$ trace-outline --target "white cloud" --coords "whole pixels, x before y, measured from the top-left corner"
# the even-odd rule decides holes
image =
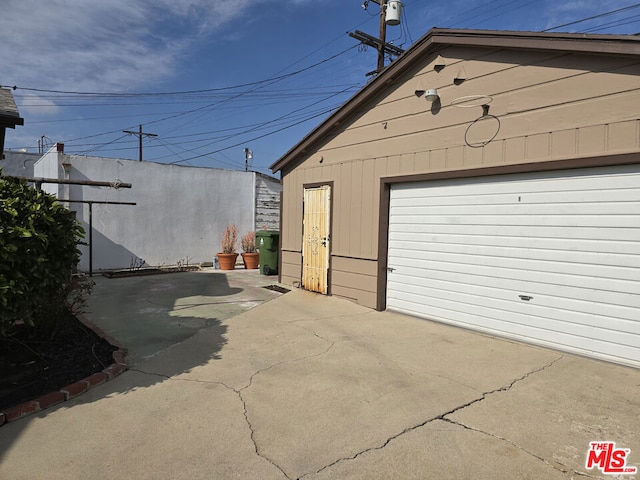
[[[244,13],[247,8],[261,1],[237,0],[231,2],[220,0],[103,0],[4,0],[0,17],[0,29],[3,33],[3,47],[0,51],[0,63],[4,66],[0,84],[74,91],[130,91],[139,89],[170,76],[181,56],[200,35],[205,35]]]
[[[54,115],[59,112],[60,108],[52,101],[39,95],[30,94],[23,97],[20,107],[20,113],[23,117],[28,114],[37,115]]]

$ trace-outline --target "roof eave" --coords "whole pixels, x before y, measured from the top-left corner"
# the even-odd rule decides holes
[[[12,115],[8,116],[0,115],[0,127],[11,128],[15,128],[16,125],[20,125],[20,126],[24,125],[24,119],[20,117],[17,117]]]

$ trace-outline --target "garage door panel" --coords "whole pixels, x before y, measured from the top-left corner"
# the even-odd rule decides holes
[[[637,219],[640,214],[640,202],[572,203],[564,201],[546,204],[533,204],[512,202],[503,204],[475,205],[473,212],[469,212],[468,205],[446,206],[430,206],[427,214],[425,212],[426,206],[419,203],[407,206],[394,205],[397,216],[393,219],[401,224],[406,219],[416,215],[426,215],[434,217],[461,216],[468,217],[472,220],[478,217],[487,216],[494,219],[498,216],[516,216],[521,218],[526,215],[549,215],[561,220],[566,219],[565,214],[569,214],[572,221],[584,221],[580,225],[590,226],[594,225],[593,221],[600,215],[616,215],[623,211],[625,216],[633,216]],[[532,217],[528,217],[529,222]]]
[[[562,195],[559,199],[557,191],[535,191],[523,192],[519,189],[503,194],[486,193],[478,192],[471,194],[463,193],[454,195],[442,194],[443,190],[434,189],[427,195],[413,197],[407,194],[407,196],[394,198],[394,204],[398,207],[411,207],[427,204],[431,207],[449,207],[466,206],[474,202],[489,206],[512,205],[517,198],[519,204],[534,205],[538,204],[545,206],[550,204],[577,203],[603,208],[607,208],[614,204],[635,203],[640,202],[640,189],[631,187],[624,189],[614,185],[601,185],[591,190],[584,190],[562,191]],[[585,194],[588,194],[589,202],[584,202]]]
[[[525,213],[498,216],[481,214],[453,215],[443,215],[435,212],[428,214],[418,212],[414,214],[401,216],[401,220],[411,225],[427,220],[430,225],[450,224],[472,226],[494,225],[517,226],[524,227],[528,230],[534,229],[531,233],[535,235],[535,229],[541,227],[568,227],[589,229],[594,228],[626,228],[625,225],[632,225],[640,223],[640,215],[577,215],[572,216],[566,215],[556,215],[542,214],[534,220]]]
[[[466,252],[470,247],[477,248],[484,248],[499,247],[498,251],[514,248],[527,250],[534,254],[540,253],[544,256],[546,252],[574,255],[581,260],[585,254],[590,255],[596,258],[611,259],[611,261],[601,262],[603,265],[640,266],[637,242],[624,242],[618,241],[574,239],[565,238],[564,240],[571,240],[571,250],[567,250],[567,245],[558,246],[558,239],[522,237],[512,237],[492,235],[470,235],[416,232],[412,233],[397,231],[388,235],[396,246],[406,241],[413,242],[412,246],[397,247],[401,249],[418,250],[425,248],[424,244],[429,243],[429,248],[443,249],[450,248],[459,248]],[[594,258],[590,258],[586,263],[592,263]]]
[[[424,247],[424,242],[406,241],[397,240],[395,249],[389,253],[395,259],[401,259],[404,254],[411,253],[412,258],[428,261],[445,261],[459,258],[461,261],[485,265],[493,265],[500,266],[515,258],[519,261],[527,263],[525,267],[548,272],[566,272],[566,268],[573,268],[577,275],[592,275],[592,265],[601,267],[604,278],[640,281],[640,257],[628,255],[588,252],[578,252],[563,250],[524,249],[516,247],[507,247],[483,246],[467,244],[455,244],[430,242],[429,251],[423,251],[419,249]]]
[[[432,252],[417,252],[409,258],[395,257],[395,263],[399,266],[414,266],[427,269],[460,271],[464,273],[485,275],[489,272],[496,272],[492,275],[497,277],[562,285],[569,283],[577,287],[611,292],[632,293],[637,293],[638,269],[631,267],[614,267],[606,265],[597,265],[600,275],[597,279],[593,277],[593,265],[578,263],[534,259],[491,256],[470,253]]]
[[[639,172],[636,164],[626,166],[590,168],[578,170],[553,171],[484,177],[479,181],[475,179],[454,179],[432,182],[430,188],[417,192],[411,184],[394,185],[394,198],[416,198],[454,196],[467,196],[509,194],[545,192],[588,192],[592,191],[638,189],[637,179],[633,177]],[[570,172],[568,176],[564,174]]]
[[[451,321],[451,311],[447,309],[441,309],[436,305],[430,306],[431,315],[417,314],[413,308],[415,304],[402,300],[394,310],[396,311],[478,331],[491,335],[496,335],[527,342],[531,342],[562,350],[602,357],[622,363],[629,364],[629,359],[634,357],[637,353],[637,344],[633,338],[619,337],[627,343],[615,343],[596,337],[579,337],[574,332],[566,333],[539,328],[531,324],[519,325],[514,330],[512,322],[502,321],[494,317],[482,317],[464,312],[460,312],[457,321]]]
[[[546,309],[544,314],[550,318],[575,323],[582,323],[593,326],[601,326],[604,322],[611,328],[628,333],[640,334],[640,324],[638,320],[638,311],[633,301],[626,301],[632,306],[599,302],[594,294],[589,300],[584,297],[573,298],[567,297],[567,287],[557,288],[547,285],[527,285],[521,282],[513,282],[491,277],[480,278],[473,276],[434,271],[431,278],[425,279],[418,276],[407,276],[409,282],[395,282],[393,289],[388,290],[388,297],[394,302],[403,298],[403,294],[423,294],[425,304],[429,297],[444,298],[468,304],[471,309],[475,305],[482,305],[505,310],[509,312],[542,315],[538,308]],[[520,296],[534,297],[527,301]],[[632,300],[639,301],[637,294]],[[528,290],[518,289],[524,285]]]
[[[640,366],[640,166],[630,166],[502,176],[497,179],[489,177],[394,185],[391,190],[388,253],[387,304],[389,308],[472,328],[544,344],[555,343],[567,349]]]
[[[630,321],[625,324],[612,317],[600,317],[596,325],[588,325],[578,315],[572,315],[566,318],[559,315],[557,319],[550,318],[546,316],[551,309],[535,306],[526,310],[514,302],[497,302],[493,304],[481,304],[471,297],[465,298],[460,296],[450,297],[429,297],[425,300],[420,293],[407,291],[407,295],[398,303],[405,306],[405,312],[414,315],[435,319],[449,318],[463,319],[467,326],[480,325],[500,332],[509,331],[517,332],[526,331],[530,329],[567,334],[574,334],[579,337],[600,339],[602,341],[610,341],[618,345],[624,345],[637,348],[640,337],[636,326],[630,328],[633,332],[618,331],[611,328],[611,322],[615,320],[616,326],[624,328],[635,322]],[[416,307],[424,302],[428,304],[430,315],[416,313]],[[507,309],[500,308],[506,305]],[[553,312],[559,314],[563,312]]]
[[[507,288],[529,294],[554,294],[569,298],[589,298],[590,302],[600,302],[610,305],[623,305],[634,307],[640,306],[640,295],[636,284],[627,280],[607,279],[603,277],[596,278],[586,275],[562,274],[526,269],[528,263],[518,259],[509,268],[488,262],[483,265],[479,263],[482,259],[475,257],[467,263],[463,263],[464,257],[457,257],[455,261],[421,260],[417,258],[404,259],[393,258],[395,268],[402,268],[402,274],[419,278],[423,270],[428,269],[432,272],[429,278],[439,278],[447,276],[463,284],[473,284],[477,282],[484,284],[490,283],[498,288]],[[540,262],[535,262],[534,268],[538,268]]]
[[[521,226],[479,225],[473,225],[473,234],[479,236],[517,237],[546,238],[559,238],[567,240],[581,239],[586,240],[599,240],[610,241],[613,237],[618,241],[637,242],[637,229],[627,227],[625,221],[625,226],[614,228],[591,228],[585,227],[577,229],[567,229],[561,226],[555,227],[537,227],[534,234],[530,228]],[[441,223],[432,225],[409,224],[389,224],[394,232],[409,232],[414,228],[420,233],[459,235],[469,235],[468,225],[445,224]],[[419,220],[418,216],[413,220]]]
[[[575,198],[584,198],[587,193],[586,201],[592,201],[591,194],[602,195],[606,190],[638,192],[638,185],[633,177],[636,173],[634,165],[627,173],[618,175],[609,173],[612,168],[593,169],[592,173],[581,177],[577,175],[561,178],[557,177],[557,173],[564,174],[560,172],[541,172],[537,174],[506,175],[479,182],[474,179],[463,179],[464,183],[460,183],[460,179],[455,179],[432,182],[431,188],[416,192],[411,185],[394,185],[395,192],[394,199],[402,200],[413,199],[417,202],[421,199],[438,198],[436,204],[445,198],[465,197],[469,199],[479,198],[483,204],[485,197],[490,204],[495,198],[531,195],[551,196],[549,198],[561,198],[566,195]]]
[[[454,298],[443,298],[429,297],[428,302],[430,310],[434,312],[438,311],[444,318],[451,318],[453,313],[458,317],[467,319],[472,324],[476,324],[480,321],[485,326],[503,331],[525,331],[530,328],[539,331],[554,332],[586,338],[597,338],[602,341],[613,343],[620,346],[637,346],[640,339],[640,335],[637,331],[629,333],[611,329],[607,319],[600,319],[600,323],[596,325],[588,325],[582,322],[568,322],[563,319],[552,319],[547,316],[549,309],[533,305],[530,309],[521,308],[517,311],[520,306],[512,302],[507,307],[514,307],[511,311],[505,310],[500,302],[493,305],[483,305],[475,303],[473,298],[458,297]],[[409,292],[403,301],[409,314],[421,300],[419,293]],[[473,313],[466,307],[473,305]]]

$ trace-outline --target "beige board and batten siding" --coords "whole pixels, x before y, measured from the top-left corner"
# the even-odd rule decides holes
[[[376,215],[373,210],[369,210],[370,219],[356,218],[349,214],[361,211],[361,206],[354,211],[351,207],[352,198],[359,205],[363,203],[377,203],[378,199],[374,194],[373,173],[356,168],[354,177],[352,165],[346,163],[327,170],[333,177],[332,182],[353,186],[362,185],[357,196],[348,188],[339,195],[332,189],[332,208],[333,212],[330,253],[331,277],[331,294],[351,299],[368,306],[375,306],[376,254],[373,249],[376,244],[377,229],[373,227],[377,222]],[[283,196],[283,212],[289,212],[299,219],[301,227],[293,229],[286,228],[283,222],[282,241],[281,281],[286,284],[298,285],[303,275],[302,264],[302,240],[303,206],[304,184],[320,183],[329,178],[322,175],[314,176],[320,171],[311,169],[305,172],[293,172],[283,178],[284,190],[293,194]],[[356,247],[360,249],[358,255],[370,258],[354,258],[347,252]],[[370,182],[361,182],[365,175],[370,175]],[[356,241],[357,236],[363,229],[367,232]],[[318,178],[316,182],[306,181],[312,178]]]
[[[334,181],[334,201],[332,269],[340,265],[333,257],[348,259],[340,275],[332,277],[332,293],[354,299],[367,306],[374,307],[377,288],[374,282],[354,282],[348,275],[365,278],[377,275],[378,250],[381,178],[411,175],[463,171],[471,169],[632,153],[640,151],[640,123],[638,119],[640,64],[635,57],[591,55],[552,51],[512,50],[453,46],[437,51],[446,66],[442,69],[435,69],[436,53],[426,57],[423,63],[393,80],[384,94],[342,125],[316,150],[305,154],[306,159],[283,176],[285,195],[283,210],[283,249],[290,254],[300,254],[302,233],[302,187],[304,183]],[[472,95],[487,95],[490,117],[481,120],[483,107],[459,108],[450,105],[452,101]],[[287,255],[286,281],[300,280],[300,259]],[[426,88],[438,88],[441,105],[433,105],[415,92]],[[466,144],[482,142],[495,134],[495,138],[483,148],[474,148]],[[463,82],[456,81],[457,76],[464,76]],[[344,285],[336,284],[342,277]]]

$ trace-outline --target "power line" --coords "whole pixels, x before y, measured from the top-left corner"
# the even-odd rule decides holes
[[[590,33],[604,30],[605,29],[627,25],[628,25],[640,22],[640,14],[635,15],[612,21],[589,28],[580,31],[580,33]]]
[[[510,13],[514,12],[532,4],[536,3],[540,0],[532,0],[532,1],[525,3],[514,8],[508,9],[507,10],[484,19],[480,20],[479,21],[467,26],[467,28],[470,28],[496,18],[504,15]],[[514,0],[502,6],[506,6],[515,3],[520,0]]]
[[[163,92],[129,93],[109,92],[87,92],[45,89],[29,87],[11,86],[4,86],[0,85],[0,88],[7,88],[15,90],[21,90],[45,93],[50,93],[85,96],[118,97],[132,97],[155,96],[169,96],[226,91],[258,85],[288,78],[330,61],[354,48],[350,47],[334,55],[302,69],[282,75],[272,77],[258,81],[229,86],[207,89],[185,91]]]
[[[465,11],[453,17],[450,17],[448,20],[452,21],[456,19],[476,11],[479,10],[484,10],[488,6],[492,4],[503,0],[492,0],[483,4],[473,8]],[[458,22],[453,24],[449,24],[447,28],[451,28],[464,22],[470,20],[467,18]]]
[[[587,21],[595,19],[600,18],[632,9],[640,7],[640,3],[636,4],[614,10],[606,12],[574,21],[546,29],[541,32],[548,32],[560,28],[573,25]]]
[[[143,133],[142,124],[140,124],[138,131],[123,130],[123,134],[124,133],[137,136],[139,141],[139,161],[142,162],[143,158],[143,137],[157,137],[157,134],[144,132]]]
[[[258,125],[261,126],[272,125],[273,123],[288,117],[295,113],[299,112],[319,103],[321,102],[315,102],[313,103],[287,113],[278,117],[274,119],[271,119]],[[203,148],[237,136],[245,134],[250,133],[259,129],[257,125],[256,127],[248,129],[244,131],[231,134],[221,140],[217,140],[208,144],[200,146],[199,148]],[[274,131],[277,132],[295,125],[308,121],[308,120],[317,117],[314,115],[292,125],[286,126],[281,129]],[[320,115],[326,113],[326,111],[319,114]],[[262,136],[257,138],[263,138]]]
[[[620,21],[614,25],[610,26],[605,26],[597,28],[593,28],[586,30],[580,33],[591,33],[601,31],[610,28],[614,27],[618,27],[638,23],[640,22],[640,20],[630,20],[632,21],[628,21],[624,22]],[[636,33],[635,35],[640,35],[640,33]]]
[[[306,122],[310,120],[332,112],[336,109],[329,109],[324,112],[320,113],[309,118],[283,127],[259,136],[244,140],[238,143],[209,152],[205,153],[176,162],[170,162],[173,164],[179,163],[200,158],[211,155],[233,148],[238,147],[252,141],[254,141],[279,132],[288,129]]]
[[[71,99],[90,99],[89,106],[96,108],[121,107],[133,103],[143,106],[159,105],[168,103],[162,98],[181,99],[183,104],[187,102],[195,103],[210,98],[217,98],[216,102],[186,111],[147,114],[148,116],[165,116],[152,122],[143,121],[144,125],[166,121],[199,112],[205,114],[214,109],[219,110],[224,103],[237,102],[245,95],[252,95],[252,107],[257,108],[265,103],[278,101],[278,99],[296,101],[295,96],[316,97],[319,101],[295,110],[283,116],[250,126],[242,131],[235,130],[237,136],[267,128],[270,129],[258,138],[273,134],[311,120],[332,111],[337,107],[314,111],[312,115],[300,115],[304,110],[308,111],[312,105],[325,102],[331,98],[361,85],[351,83],[348,88],[340,91],[330,90],[318,91],[318,87],[309,87],[306,92],[297,92],[291,89],[285,91],[269,89],[269,84],[310,75],[312,71],[319,80],[322,76],[317,75],[317,70],[326,70],[330,61],[350,51],[357,46],[350,46],[345,50],[306,67],[282,74],[278,73],[262,80],[217,88],[163,92],[139,92],[135,93],[77,91],[60,89],[60,90],[25,87],[15,87],[27,92],[31,92],[42,98],[49,96],[54,100]],[[84,140],[97,139],[122,131],[119,129],[66,140],[66,144]],[[301,62],[344,36],[342,34],[285,68],[282,72]],[[89,152],[122,142],[123,136],[119,136],[113,140],[98,144],[91,144]],[[251,86],[261,89],[262,102],[255,107],[255,89]],[[80,107],[82,103],[66,102],[71,107]],[[347,76],[348,71],[341,70],[342,76]],[[294,123],[290,123],[293,118],[300,119]],[[281,128],[273,129],[273,127],[281,124]],[[220,141],[234,137],[230,135]],[[246,104],[242,111],[246,113]],[[115,117],[106,116],[102,119]],[[289,121],[283,122],[286,117]],[[135,97],[137,101],[131,102]],[[87,119],[77,119],[83,121]]]
[[[213,137],[197,140],[188,140],[180,142],[174,142],[173,145],[184,145],[198,143],[209,142],[214,139],[227,139],[237,135],[253,131],[257,131],[270,126],[286,124],[286,122],[271,119],[266,121],[257,123],[190,134],[185,135],[165,136],[164,140],[176,139],[180,139],[200,136],[222,134],[217,137]],[[81,147],[94,147],[92,150],[98,149],[105,145],[121,145],[131,143],[128,141],[119,141],[127,136],[126,135],[120,137],[116,140],[107,142],[79,144],[75,143],[65,142],[65,147],[68,152],[73,151],[70,149]],[[295,115],[291,112],[286,116],[291,120],[296,121],[299,119],[305,121],[309,118],[313,118],[318,113],[326,112],[327,108],[311,111],[304,115],[301,114]],[[134,146],[125,148],[113,149],[113,151],[125,151],[134,150]],[[339,107],[342,103],[338,103],[327,107],[332,110]],[[187,151],[197,151],[196,147]],[[146,148],[155,148],[152,144]]]
[[[128,136],[126,135],[122,135],[124,136],[119,137],[112,141],[101,144],[94,148],[85,151],[80,154],[86,154],[100,149],[108,145],[115,143],[124,138]]]
[[[256,82],[252,82],[231,87],[223,87],[222,89],[226,90],[233,88],[237,88],[240,86],[254,85],[268,82],[277,79],[291,78],[292,76],[307,72],[332,60],[354,48],[352,46],[340,52],[314,64],[286,75],[282,75]],[[64,140],[64,143],[69,144],[73,142],[119,133],[122,129],[112,130],[91,135]],[[187,111],[175,112],[164,118],[146,123],[147,124],[156,123],[192,113],[211,106],[206,104],[206,106]],[[64,94],[101,95],[96,92],[75,92],[59,90],[35,89],[29,89],[42,92],[55,93],[59,92]],[[162,95],[169,93],[176,94],[184,94],[198,92],[207,92],[221,89],[208,89],[206,90],[196,90],[180,92],[166,92]],[[131,94],[122,94],[122,96],[131,96]],[[107,142],[99,145],[105,145],[113,142]],[[357,85],[351,84],[351,89]],[[332,97],[336,92],[331,92]],[[126,128],[134,128],[132,125]],[[150,95],[148,94],[138,94],[141,95]],[[334,88],[339,85],[333,85]],[[92,105],[95,107],[101,105]],[[155,116],[156,114],[150,114]]]

